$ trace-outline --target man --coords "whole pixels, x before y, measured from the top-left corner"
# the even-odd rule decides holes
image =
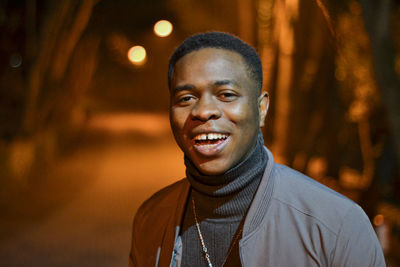
[[[175,139],[185,156],[186,178],[167,187],[155,194],[140,207],[134,220],[132,246],[130,257],[131,266],[333,266],[385,266],[383,254],[376,236],[366,215],[358,205],[344,197],[309,178],[287,167],[274,163],[272,155],[264,146],[260,129],[264,124],[269,102],[268,95],[262,91],[262,72],[260,59],[254,49],[229,33],[209,32],[188,37],[175,51],[170,60],[168,74],[170,97],[170,120]]]

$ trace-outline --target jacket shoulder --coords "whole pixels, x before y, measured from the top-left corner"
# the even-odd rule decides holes
[[[137,212],[135,217],[142,217],[150,214],[157,213],[157,211],[162,211],[169,208],[176,208],[177,201],[179,201],[180,196],[189,188],[189,184],[187,179],[182,179],[168,186],[161,189],[155,193],[149,198],[143,202],[143,203],[139,208]]]
[[[130,261],[133,266],[155,266],[159,256],[161,247],[166,234],[170,234],[170,229],[171,220],[176,219],[181,211],[188,193],[189,187],[189,183],[185,178],[162,189],[154,194],[140,206],[135,216],[133,224],[131,250],[130,257]]]
[[[321,222],[332,231],[336,234],[339,233],[341,222],[350,210],[361,209],[356,203],[346,197],[322,184],[303,174],[284,165],[276,164],[274,171],[276,178],[276,187],[274,191],[273,198],[290,208],[305,215],[310,216]],[[364,214],[360,217],[364,217]]]

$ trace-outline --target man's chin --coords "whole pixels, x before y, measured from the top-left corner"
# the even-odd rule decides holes
[[[209,161],[208,161],[196,164],[195,162],[195,164],[197,168],[203,175],[214,176],[221,175],[228,171],[229,167],[222,163],[218,160],[211,160]]]

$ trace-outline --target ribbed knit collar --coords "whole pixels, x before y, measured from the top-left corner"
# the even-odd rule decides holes
[[[261,131],[260,131],[255,148],[251,154],[247,159],[228,171],[224,174],[216,176],[210,176],[201,174],[188,157],[185,157],[186,173],[188,179],[191,185],[192,189],[191,197],[195,198],[196,204],[196,209],[201,217],[213,218],[241,219],[251,202],[262,176],[268,161],[268,157],[264,148],[264,144]]]

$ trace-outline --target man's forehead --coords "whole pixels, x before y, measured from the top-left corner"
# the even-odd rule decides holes
[[[191,51],[185,55],[176,62],[174,70],[172,74],[170,93],[174,92],[179,87],[195,83],[196,79],[200,80],[202,78],[207,77],[207,86],[213,86],[222,85],[222,83],[229,84],[244,87],[250,87],[255,90],[256,95],[260,94],[255,80],[247,63],[244,59],[242,55],[235,51],[223,48],[210,47],[206,47],[198,50]]]
[[[190,52],[178,61],[175,66],[173,76],[178,73],[181,79],[192,75],[194,71],[199,74],[205,74],[211,80],[234,80],[243,74],[248,75],[248,68],[246,63],[243,59],[240,54],[229,50],[217,48],[203,48],[203,49]]]

